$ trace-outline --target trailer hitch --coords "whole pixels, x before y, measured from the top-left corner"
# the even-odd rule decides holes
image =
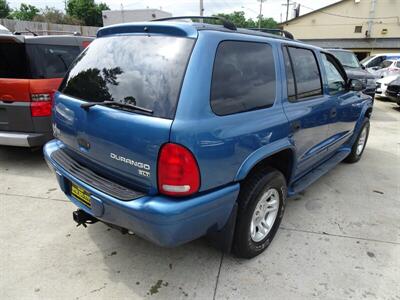
[[[81,225],[86,228],[87,226],[87,224],[93,224],[99,221],[99,220],[91,215],[80,209],[79,209],[73,212],[73,220],[77,223],[77,227]]]

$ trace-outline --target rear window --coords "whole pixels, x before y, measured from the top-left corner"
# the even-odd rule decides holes
[[[74,59],[78,56],[80,52],[80,48],[78,46],[52,45],[30,44],[26,44],[26,49],[27,53],[30,63],[32,78],[36,79],[49,78],[63,78],[69,67],[72,63]]]
[[[63,78],[69,67],[80,52],[80,48],[76,46],[44,45],[40,44],[8,43],[0,43],[0,78],[34,79],[59,78]]]
[[[172,119],[174,116],[181,84],[194,41],[193,39],[161,36],[119,36],[115,37],[107,37],[96,39],[78,58],[60,86],[60,91],[65,94],[89,102],[114,101],[136,105],[153,111],[153,116]]]
[[[353,52],[341,51],[330,50],[339,60],[344,67],[357,68],[361,67],[360,66],[359,62],[356,56]]]

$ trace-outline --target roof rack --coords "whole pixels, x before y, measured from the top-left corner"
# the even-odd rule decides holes
[[[200,19],[217,20],[221,21],[222,25],[226,28],[232,30],[237,30],[237,28],[234,23],[221,17],[215,16],[178,16],[176,17],[172,17],[162,18],[151,20],[154,21],[167,21],[171,20],[188,19]]]
[[[12,33],[15,35],[20,35],[25,33],[29,33],[33,35],[34,36],[38,36],[38,33],[45,33],[62,34],[70,34],[76,36],[81,36],[81,33],[79,32],[64,31],[48,30],[37,30],[33,31],[28,29],[29,28],[25,28],[25,31],[16,31]]]
[[[248,29],[253,30],[268,33],[274,33],[272,34],[280,33],[283,37],[294,40],[294,38],[293,34],[285,30],[280,29],[262,28],[250,28]]]

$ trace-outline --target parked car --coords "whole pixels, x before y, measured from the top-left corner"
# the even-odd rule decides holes
[[[353,163],[361,159],[368,137],[372,98],[360,92],[362,85],[356,78],[349,80],[340,62],[328,51],[297,41],[251,30],[237,29],[231,22],[223,21],[224,26],[174,21],[168,21],[122,24],[101,28],[96,39],[78,59],[69,71],[55,96],[53,112],[53,126],[56,139],[47,143],[44,148],[45,159],[54,171],[63,192],[79,209],[72,214],[78,225],[100,221],[126,232],[130,231],[161,246],[173,247],[206,235],[226,250],[232,249],[240,257],[254,257],[266,249],[277,231],[283,215],[287,198],[300,192],[343,160]]]
[[[400,75],[400,60],[384,60],[379,66],[375,67],[373,67],[371,72],[378,77],[381,78],[393,75]]]
[[[0,91],[0,145],[31,147],[40,146],[52,138],[51,119],[51,108],[54,92],[58,87],[68,68],[77,55],[94,39],[92,38],[72,35],[30,36],[10,34],[0,34]]]
[[[377,76],[374,75],[369,72],[361,65],[356,56],[353,52],[349,50],[339,49],[327,49],[336,56],[343,66],[346,72],[348,78],[353,79],[357,79],[361,81],[363,85],[363,93],[370,95],[373,99],[375,93]]]
[[[11,34],[11,33],[5,26],[1,25],[0,26],[0,34]]]
[[[397,102],[398,105],[400,105],[400,77],[389,83],[386,91],[386,95],[393,100]]]
[[[400,75],[391,75],[393,76],[388,76],[377,80],[375,95],[376,98],[384,98],[389,96],[386,93],[387,87],[389,84],[390,83],[400,77]]]
[[[369,71],[373,71],[373,69],[371,68],[379,66],[382,62],[389,59],[392,60],[396,60],[400,59],[400,52],[398,53],[383,53],[375,55],[369,56],[368,56],[361,61],[361,64]]]

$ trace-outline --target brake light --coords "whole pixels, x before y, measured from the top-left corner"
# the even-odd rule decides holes
[[[85,50],[86,46],[87,48],[91,42],[92,41],[83,41],[82,44],[82,46]]]
[[[199,190],[200,184],[200,172],[196,160],[191,152],[181,145],[171,143],[167,143],[161,148],[158,161],[158,188],[161,194],[176,196],[185,196],[193,194]]]
[[[34,117],[38,117],[49,116],[51,115],[52,101],[52,94],[48,93],[43,93],[39,94],[31,94],[31,101],[32,101],[30,105],[31,107],[31,116]]]

